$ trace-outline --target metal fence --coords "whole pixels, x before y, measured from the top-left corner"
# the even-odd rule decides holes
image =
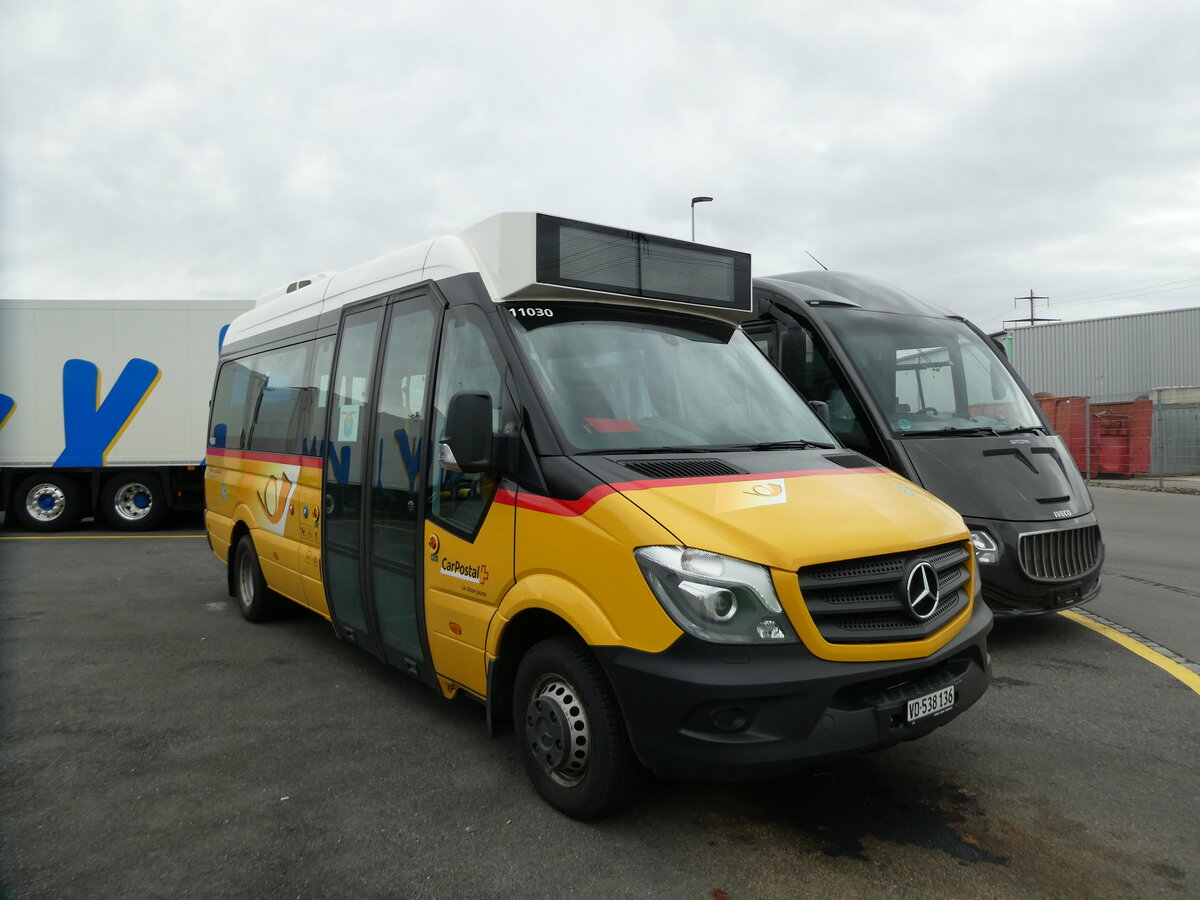
[[[1138,476],[1200,476],[1200,387],[1154,389],[1135,399],[1073,396],[1067,397],[1038,396],[1038,402],[1054,428],[1063,438],[1079,470],[1088,478],[1111,478],[1126,479]]]

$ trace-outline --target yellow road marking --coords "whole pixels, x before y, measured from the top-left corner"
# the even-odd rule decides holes
[[[1133,638],[1077,612],[1068,610],[1058,613],[1063,616],[1105,636],[1173,676],[1200,695],[1200,675]]]
[[[170,534],[166,535],[150,534],[104,535],[31,535],[9,536],[0,537],[0,541],[43,540],[77,540],[100,539],[157,539],[202,538],[205,534]]]

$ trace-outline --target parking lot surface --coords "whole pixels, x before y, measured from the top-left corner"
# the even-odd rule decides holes
[[[482,708],[466,700],[450,702],[335,637],[326,622],[301,610],[259,627],[245,623],[227,595],[224,574],[195,526],[149,536],[122,537],[91,529],[66,539],[25,539],[21,532],[0,531],[0,672],[3,688],[3,755],[0,770],[0,870],[12,897],[519,897],[792,898],[809,894],[845,897],[1193,897],[1199,895],[1200,694],[1103,636],[1061,616],[1000,624],[992,635],[995,684],[975,708],[925,739],[781,780],[733,785],[647,780],[633,809],[589,826],[562,817],[540,801],[527,781],[511,738],[488,738]],[[1137,582],[1108,577],[1105,600],[1114,603]],[[1195,604],[1179,627],[1197,631]]]

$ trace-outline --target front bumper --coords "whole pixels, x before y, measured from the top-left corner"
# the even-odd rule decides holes
[[[594,647],[616,691],[634,749],[642,763],[661,776],[723,780],[751,779],[789,774],[815,762],[855,754],[919,737],[956,718],[982,696],[992,676],[985,642],[993,620],[987,605],[977,601],[965,629],[937,653],[923,659],[864,663],[827,661],[814,656],[801,644],[744,647],[710,644],[685,636],[663,653],[652,654],[615,647]],[[907,701],[954,684],[956,701],[949,711],[908,724],[905,713]]]

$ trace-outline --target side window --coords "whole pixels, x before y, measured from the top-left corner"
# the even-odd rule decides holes
[[[756,327],[745,329],[747,334],[758,348],[771,360],[775,362],[777,358],[776,346],[776,333],[774,327],[754,326]]]
[[[850,447],[872,455],[881,455],[875,447],[865,423],[857,398],[822,344],[818,342],[812,332],[800,326],[795,326],[795,330],[803,335],[803,351],[799,350],[799,340],[789,345],[793,353],[802,352],[804,358],[789,360],[786,370],[801,375],[799,387],[806,399],[823,401],[827,404],[830,417],[830,428],[841,441]]]
[[[249,433],[248,450],[286,454],[300,454],[302,449],[301,431],[305,418],[306,401],[309,393],[306,382],[310,344],[303,344],[262,353],[255,358],[251,391],[253,418]]]
[[[253,373],[247,364],[251,360],[243,359],[224,363],[220,369],[210,414],[208,445],[213,448],[237,450],[245,449],[247,418],[247,399]]]
[[[309,393],[307,413],[302,435],[301,455],[312,457],[323,458],[324,441],[319,437],[324,434],[335,342],[333,336],[317,340],[312,355],[312,367],[307,383]]]
[[[435,442],[444,436],[446,411],[451,397],[459,391],[486,391],[492,397],[494,434],[500,432],[504,405],[503,370],[499,351],[483,312],[475,307],[460,307],[450,311],[446,318],[442,338],[433,415],[433,438]],[[498,486],[496,479],[480,474],[468,474],[442,469],[436,452],[431,454],[430,499],[431,518],[468,535],[476,531]]]

